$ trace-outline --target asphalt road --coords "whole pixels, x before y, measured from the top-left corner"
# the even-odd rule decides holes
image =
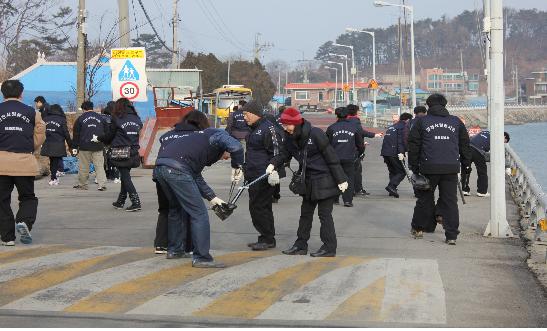
[[[50,188],[45,179],[35,182],[40,201],[39,215],[33,234],[33,246],[0,247],[0,325],[4,327],[38,327],[241,326],[340,326],[547,327],[547,296],[525,264],[528,254],[520,238],[496,239],[482,237],[489,215],[488,199],[471,196],[465,206],[460,205],[460,236],[456,246],[446,246],[441,228],[419,241],[409,237],[410,221],[415,200],[408,181],[400,185],[401,199],[389,198],[384,188],[387,183],[387,169],[378,155],[382,139],[370,139],[365,160],[365,188],[373,194],[365,198],[357,198],[353,208],[335,207],[334,215],[338,241],[338,255],[335,259],[285,256],[279,252],[294,243],[301,199],[289,193],[287,178],[282,181],[282,200],[273,207],[276,220],[277,248],[267,253],[251,253],[245,244],[257,238],[249,217],[247,193],[242,197],[234,214],[223,223],[210,211],[213,255],[230,266],[224,270],[204,271],[190,268],[185,260],[169,261],[154,255],[152,249],[157,213],[157,205],[150,170],[134,170],[135,184],[143,202],[143,212],[127,213],[115,210],[109,206],[117,195],[118,185],[110,183],[106,192],[73,190],[75,175],[62,177],[60,187]],[[220,197],[227,198],[229,189],[229,162],[220,162],[205,172],[205,177]],[[507,214],[514,233],[519,233],[517,210],[509,199]],[[309,250],[320,248],[319,221],[316,216]],[[311,115],[320,118],[326,123],[325,115]]]

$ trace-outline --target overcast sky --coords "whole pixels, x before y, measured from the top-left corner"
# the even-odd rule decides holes
[[[313,58],[318,47],[326,41],[335,39],[347,27],[367,28],[384,27],[396,23],[400,10],[392,7],[377,8],[373,6],[373,0],[348,0],[344,1],[320,0],[179,0],[180,25],[179,34],[182,49],[187,50],[212,52],[221,57],[241,54],[244,58],[250,58],[256,33],[261,33],[260,40],[274,45],[264,53],[263,63],[279,58],[290,62],[302,58],[302,50],[306,58]],[[449,17],[453,17],[465,10],[472,10],[482,8],[482,0],[405,0],[414,6],[415,19],[430,18],[436,19],[445,14]],[[161,37],[171,46],[171,26],[173,0],[142,0]],[[117,18],[117,0],[87,0],[88,15],[88,31],[90,39],[97,38],[99,27],[99,17],[105,13],[106,26],[110,26]],[[504,6],[515,8],[536,8],[547,11],[547,0],[503,0]],[[144,24],[146,20],[137,0],[129,0],[129,4],[132,26]],[[132,32],[132,39],[139,33],[151,31],[148,25]],[[60,0],[65,3],[77,9],[77,0]],[[395,4],[402,0],[389,0]]]

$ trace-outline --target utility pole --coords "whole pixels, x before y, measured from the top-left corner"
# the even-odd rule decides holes
[[[85,9],[85,0],[79,0],[78,16],[77,21],[78,21],[77,50],[77,85],[76,106],[78,110],[78,114],[81,114],[80,105],[85,101],[86,81],[86,41],[85,20],[86,16]]]
[[[491,91],[491,75],[490,52],[490,0],[483,0],[483,10],[484,14],[483,23],[483,32],[485,36],[485,73],[487,82],[486,97],[487,118],[488,124],[488,129],[490,129],[491,117],[492,110],[491,107],[492,102],[491,99],[492,94]]]
[[[118,0],[119,16],[119,29],[120,43],[120,47],[125,48],[130,47],[130,32],[129,17],[129,13],[128,0]]]
[[[254,52],[254,57],[255,61],[260,61],[260,52],[264,51],[274,46],[273,44],[268,42],[269,43],[260,44],[259,39],[259,35],[260,37],[261,33],[256,33],[255,37]]]
[[[499,238],[512,237],[513,235],[506,218],[505,172],[504,129],[504,58],[503,11],[502,0],[491,0],[490,15],[490,23],[491,47],[490,51],[491,65],[492,100],[491,109],[491,137],[490,141],[491,151],[491,193],[490,220],[484,235]]]
[[[231,63],[231,59],[228,60],[228,65],[227,80],[227,85],[230,85],[230,77]]]
[[[520,91],[520,87],[518,75],[518,65],[515,65],[515,74],[516,92],[516,103],[519,104]]]
[[[172,67],[176,70],[179,66],[179,55],[178,34],[178,22],[179,20],[177,12],[178,12],[178,0],[173,0],[173,14],[172,25],[173,31],[172,36],[173,34],[172,47],[173,51],[175,51],[172,55]]]

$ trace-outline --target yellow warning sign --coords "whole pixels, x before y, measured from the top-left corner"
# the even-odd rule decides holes
[[[343,87],[343,91],[348,92],[350,89],[350,85],[348,84],[344,84]]]
[[[370,89],[378,89],[379,87],[379,85],[377,81],[373,79],[371,79],[368,84]]]
[[[127,49],[112,49],[111,52],[111,58],[116,59],[137,58],[144,58],[145,56],[145,52],[144,48],[140,49],[134,48],[131,48]]]

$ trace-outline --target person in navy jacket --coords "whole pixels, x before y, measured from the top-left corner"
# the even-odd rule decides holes
[[[353,207],[355,168],[355,163],[360,161],[358,156],[363,154],[365,150],[363,135],[360,134],[360,127],[355,125],[352,121],[347,119],[348,112],[346,107],[338,107],[335,111],[338,120],[327,128],[326,132],[327,136],[339,159],[344,172],[348,178],[348,189],[342,195],[344,206],[349,207]]]
[[[225,266],[221,263],[216,263],[210,253],[210,228],[208,212],[202,198],[208,200],[213,206],[225,204],[205,181],[202,175],[202,171],[205,166],[210,166],[218,161],[225,152],[229,152],[233,170],[240,170],[243,163],[243,149],[241,144],[224,130],[210,128],[206,117],[202,112],[192,111],[172,130],[164,134],[160,139],[161,146],[158,155],[154,172],[154,177],[161,186],[169,202],[168,227],[168,247],[167,258],[177,258],[192,257],[192,266],[203,268],[219,268]],[[185,254],[185,243],[188,227],[184,220],[189,221],[193,246],[193,255]],[[182,213],[188,216],[184,219]]]
[[[397,188],[400,183],[405,177],[406,175],[404,167],[402,163],[404,160],[404,155],[407,150],[404,137],[406,128],[409,120],[413,118],[410,113],[402,113],[398,122],[388,127],[384,135],[383,143],[382,145],[381,154],[388,169],[389,175],[389,183],[385,188],[389,195],[399,199]]]
[[[48,111],[43,119],[46,124],[46,139],[41,149],[41,155],[49,157],[50,163],[50,177],[49,186],[57,186],[59,183],[57,176],[57,172],[63,170],[63,157],[67,156],[65,141],[69,148],[72,149],[72,142],[67,125],[66,115],[60,105],[54,104],[50,106]]]

